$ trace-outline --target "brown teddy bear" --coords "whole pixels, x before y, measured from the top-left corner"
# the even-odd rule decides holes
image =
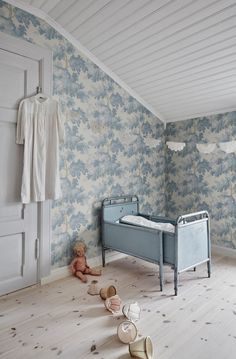
[[[82,282],[86,283],[87,281],[87,276],[84,274],[89,274],[91,275],[98,276],[102,275],[100,270],[97,271],[92,269],[88,266],[85,254],[86,250],[86,247],[84,243],[80,242],[76,242],[74,249],[76,256],[70,265],[72,274],[80,279],[81,279]]]

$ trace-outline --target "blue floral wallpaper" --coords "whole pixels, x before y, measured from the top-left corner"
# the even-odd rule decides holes
[[[0,31],[53,50],[53,94],[60,102],[66,119],[65,123],[66,141],[60,150],[61,156],[61,175],[63,195],[62,200],[53,202],[52,215],[53,228],[52,249],[52,267],[58,267],[66,265],[71,261],[73,242],[77,239],[84,240],[88,247],[88,258],[100,255],[99,230],[99,211],[102,199],[108,196],[125,194],[130,193],[139,195],[142,211],[160,214],[165,214],[165,164],[164,127],[160,120],[153,115],[101,70],[44,21],[0,0]]]
[[[236,140],[236,112],[222,114],[206,117],[197,118],[185,121],[175,122],[167,124],[166,133],[166,141],[185,142],[186,144],[182,151],[173,151],[166,146],[166,207],[167,215],[175,217],[182,212],[186,212],[197,211],[203,209],[207,209],[211,217],[211,236],[213,244],[236,249],[236,148],[231,152],[228,153],[224,151],[224,147],[219,145]],[[198,144],[212,144],[212,151],[198,151]]]
[[[177,217],[181,213],[206,209],[210,212],[212,241],[214,244],[236,249],[236,152],[226,153],[220,148],[219,143],[236,140],[236,112],[181,121],[167,124],[166,131],[160,120],[153,115],[93,63],[82,54],[69,42],[44,21],[0,0],[0,31],[53,50],[53,94],[59,101],[65,115],[65,124],[66,140],[60,151],[61,161],[60,166],[63,194],[63,198],[52,205],[52,264],[54,268],[66,265],[71,261],[73,244],[76,239],[84,240],[88,247],[88,258],[100,255],[100,212],[101,200],[107,196],[131,193],[140,195],[141,211]],[[175,152],[164,145],[166,141],[185,142],[183,150]],[[197,144],[216,144],[215,150],[209,153],[198,152]]]

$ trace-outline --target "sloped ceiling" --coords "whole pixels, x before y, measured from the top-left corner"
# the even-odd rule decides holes
[[[37,8],[46,13],[66,30],[136,93],[167,122],[180,120],[210,114],[236,110],[236,0],[63,0],[21,0],[13,2]]]

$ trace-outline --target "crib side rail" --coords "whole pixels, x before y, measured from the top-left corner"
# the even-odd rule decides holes
[[[137,215],[139,211],[139,200],[137,196],[135,195],[124,195],[122,196],[112,197],[108,197],[103,200],[102,203],[102,222],[106,221],[113,222],[117,221],[120,218],[126,215],[130,214]]]
[[[123,195],[121,196],[117,196],[109,197],[105,198],[102,202],[102,206],[104,207],[104,206],[122,203],[133,202],[139,202],[139,199],[137,195]]]
[[[177,217],[176,222],[177,226],[179,224],[187,224],[192,222],[204,220],[209,219],[209,213],[205,210],[201,211],[187,214],[184,214]]]
[[[139,213],[139,215],[151,221],[155,222],[170,223],[174,225],[176,225],[176,221],[175,219],[162,216],[152,215],[141,213]]]

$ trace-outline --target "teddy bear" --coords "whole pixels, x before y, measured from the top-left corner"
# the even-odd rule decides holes
[[[86,247],[84,243],[80,242],[76,242],[75,246],[74,247],[74,252],[76,256],[71,263],[70,267],[73,275],[79,278],[82,282],[86,283],[87,281],[87,276],[84,274],[91,274],[89,275],[99,276],[101,275],[101,271],[92,269],[88,266],[85,254],[86,250]]]

